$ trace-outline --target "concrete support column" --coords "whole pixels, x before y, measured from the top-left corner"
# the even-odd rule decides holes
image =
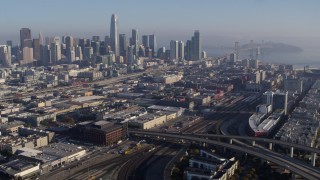
[[[292,146],[290,149],[290,157],[293,158],[294,152],[294,148]]]
[[[311,162],[312,166],[316,167],[315,166],[315,165],[317,154],[316,153],[312,153],[311,156]]]
[[[232,144],[233,140],[231,139],[230,138],[229,143]]]
[[[253,140],[252,142],[252,146],[255,146],[255,141]]]
[[[292,173],[292,180],[293,180],[297,179],[295,177],[295,173],[294,172],[290,172]]]
[[[272,150],[273,148],[273,144],[271,143],[269,143],[269,149]]]

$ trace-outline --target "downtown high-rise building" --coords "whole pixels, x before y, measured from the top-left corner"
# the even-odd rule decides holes
[[[0,62],[2,67],[10,67],[11,65],[11,46],[5,45],[0,45]]]
[[[149,35],[143,35],[142,38],[142,43],[145,48],[149,47]]]
[[[23,56],[23,60],[20,61],[20,64],[23,65],[29,65],[33,64],[33,48],[25,47],[24,47],[22,52]]]
[[[42,52],[41,63],[39,63],[43,66],[47,66],[52,65],[51,58],[51,50],[50,45],[43,45],[42,48]]]
[[[93,54],[95,55],[99,55],[100,53],[100,41],[91,41],[91,46],[93,50]]]
[[[20,31],[20,48],[22,51],[25,46],[25,40],[27,39],[31,39],[31,30],[28,28],[21,28]]]
[[[24,39],[24,41],[22,51],[22,60],[20,62],[21,65],[33,65],[33,61],[34,57],[33,52],[34,54],[33,49],[33,40],[31,39]]]
[[[43,60],[43,55],[44,57],[43,53],[44,47],[43,48],[44,44],[44,40],[42,32],[40,32],[39,35],[39,39],[40,53],[40,58],[38,64],[39,65],[44,65],[42,64]]]
[[[58,64],[59,64],[59,62],[61,59],[61,45],[57,42],[59,41],[54,41],[56,42],[52,42],[50,48],[50,54],[51,64],[55,65]]]
[[[85,50],[84,49],[86,46],[85,47],[86,43],[86,39],[79,39],[79,45],[81,48],[81,50]]]
[[[40,61],[40,54],[41,56],[40,51],[41,49],[40,44],[40,40],[38,39],[33,39],[33,59],[38,60],[36,61]]]
[[[77,46],[75,49],[75,52],[76,60],[83,60],[83,55],[81,46]]]
[[[178,41],[172,40],[171,39],[170,46],[170,58],[171,62],[173,60],[178,60],[178,48],[179,50],[178,45],[179,44]]]
[[[127,41],[126,34],[120,34],[119,37],[119,46],[120,56],[121,56],[125,57],[123,58],[126,59],[128,46]]]
[[[132,34],[131,41],[130,45],[135,47],[132,48],[134,48],[133,51],[133,55],[138,56],[139,47],[138,36],[138,30],[136,29],[132,29]]]
[[[66,49],[71,48],[75,47],[74,46],[74,38],[71,36],[66,36],[65,39]]]
[[[184,52],[185,46],[183,41],[179,41],[178,44],[178,58],[179,60],[183,60],[185,59],[184,55],[185,57],[185,50]]]
[[[83,52],[83,56],[84,60],[90,60],[92,58],[93,52],[93,48],[91,47],[85,47],[84,51]]]
[[[118,19],[116,15],[114,14],[112,14],[111,21],[110,32],[110,36],[111,44],[112,52],[113,50],[116,57],[119,56],[119,51],[118,34]]]
[[[76,60],[75,49],[74,47],[69,47],[71,48],[67,48],[66,51],[66,56],[68,60],[69,63],[71,63]]]
[[[201,42],[202,44],[201,40],[201,36],[199,31],[197,29],[194,33],[194,36],[192,38],[192,60],[199,60],[201,59],[202,47]]]
[[[157,55],[157,46],[156,35],[154,34],[150,35],[149,36],[149,48],[153,49],[152,50],[153,57],[156,57]]]
[[[158,49],[157,53],[157,57],[161,59],[166,59],[166,51],[165,47],[162,47]]]
[[[132,66],[135,64],[135,59],[134,50],[134,46],[132,45],[128,47],[128,52],[127,61],[127,65],[131,67]]]
[[[192,59],[192,41],[191,40],[187,40],[185,48],[185,59],[189,61]]]

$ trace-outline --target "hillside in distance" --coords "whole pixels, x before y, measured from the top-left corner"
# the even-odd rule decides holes
[[[260,47],[260,52],[263,53],[298,53],[303,51],[303,49],[297,46],[287,44],[283,43],[267,42],[266,43],[260,44],[256,43],[252,44],[245,44],[241,46],[241,51],[250,51],[252,48],[255,52],[257,48]]]

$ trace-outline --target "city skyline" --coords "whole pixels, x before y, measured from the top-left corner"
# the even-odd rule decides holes
[[[299,0],[201,0],[159,1],[79,0],[75,1],[53,0],[10,0],[1,3],[0,14],[0,84],[0,179],[28,179],[51,180],[55,179],[124,180],[136,179],[157,180],[264,179],[268,180],[319,179],[320,171],[320,52],[320,26],[318,22],[320,1],[310,0],[306,3]]]
[[[275,4],[274,1],[249,0],[239,3],[235,1],[205,1],[200,4],[196,4],[190,1],[186,1],[182,4],[178,2],[170,2],[170,6],[166,6],[166,2],[140,3],[144,6],[129,7],[133,6],[132,2],[118,2],[106,3],[102,1],[94,1],[98,5],[88,11],[89,2],[82,1],[76,4],[72,2],[63,2],[63,7],[59,1],[52,2],[48,1],[42,4],[35,0],[25,2],[19,2],[19,6],[16,6],[16,1],[3,2],[0,8],[0,16],[8,16],[9,13],[11,18],[5,18],[0,20],[0,24],[8,24],[3,27],[0,36],[0,41],[13,40],[16,45],[18,42],[17,33],[21,27],[27,27],[32,29],[33,35],[43,32],[45,36],[63,36],[70,35],[74,37],[90,37],[94,35],[104,36],[110,34],[110,25],[109,18],[112,13],[117,14],[119,18],[119,33],[126,34],[130,34],[131,29],[138,29],[140,34],[151,34],[155,32],[159,38],[158,43],[161,46],[166,45],[167,47],[172,39],[186,40],[190,36],[190,32],[198,28],[209,42],[204,41],[204,45],[224,45],[236,40],[261,39],[288,41],[291,43],[296,43],[301,42],[301,39],[307,41],[316,38],[320,38],[319,32],[320,26],[316,22],[320,14],[317,10],[316,5],[320,3],[316,1],[310,1],[314,3],[299,3],[299,1],[282,1]],[[74,9],[72,15],[70,15],[70,6]],[[192,8],[193,13],[184,10]],[[14,13],[7,11],[12,9],[16,9]],[[33,8],[38,11],[25,11]],[[188,19],[187,23],[184,19]]]

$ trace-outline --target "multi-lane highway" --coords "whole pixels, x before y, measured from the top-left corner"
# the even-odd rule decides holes
[[[193,141],[210,144],[217,146],[223,147],[252,155],[261,158],[279,165],[280,166],[302,176],[303,177],[309,179],[319,179],[320,175],[320,169],[306,164],[306,163],[301,162],[291,158],[283,157],[283,155],[264,149],[253,147],[234,145],[236,144],[230,144],[214,140],[204,138],[200,138],[195,135],[186,135],[170,133],[163,133],[147,131],[138,131],[130,130],[131,135],[145,135],[166,138],[172,138],[188,140]]]

